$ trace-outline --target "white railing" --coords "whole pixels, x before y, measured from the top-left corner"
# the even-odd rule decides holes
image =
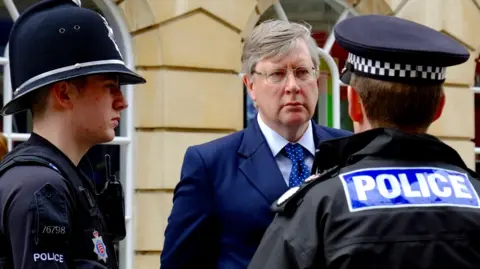
[[[120,132],[123,136],[116,136],[113,141],[104,144],[107,145],[119,145],[121,149],[120,154],[120,179],[124,187],[125,197],[125,206],[126,216],[125,216],[127,236],[120,244],[120,269],[129,269],[133,268],[134,254],[134,231],[132,223],[132,215],[134,193],[133,180],[133,159],[134,147],[132,138],[134,134],[133,119],[133,86],[129,85],[122,88],[129,106],[128,108],[122,115],[122,121],[120,125]],[[116,36],[116,40],[122,51],[125,63],[134,70],[134,61],[131,42],[131,37],[127,27],[116,6],[111,0],[93,0],[100,9],[113,29]],[[12,131],[12,116],[4,116],[3,121],[3,133],[8,142],[8,150],[12,149],[14,141],[24,141],[28,139],[31,134],[25,133],[17,133]],[[4,105],[12,99],[12,92],[8,57],[4,57],[0,57],[0,65],[3,65],[4,77],[4,82],[3,101]],[[18,19],[19,13],[15,5],[12,0],[3,0],[8,12],[13,20]],[[8,56],[8,44],[7,44],[4,55]]]

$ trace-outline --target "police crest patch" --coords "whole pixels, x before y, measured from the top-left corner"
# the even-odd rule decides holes
[[[93,234],[94,238],[92,239],[94,246],[93,252],[97,254],[98,261],[99,260],[103,260],[106,264],[108,256],[106,248],[101,235],[100,237],[98,231],[94,231]]]
[[[467,175],[456,171],[435,167],[388,167],[384,168],[373,168],[356,170],[339,175],[341,182],[343,186],[350,212],[382,208],[419,207],[433,207],[446,206],[457,207],[480,208],[480,200],[478,195]]]
[[[109,37],[115,47],[121,58],[123,58],[122,54],[121,53],[117,43],[115,39],[113,30],[110,26],[107,20],[103,16],[99,14],[99,15],[103,21],[104,24],[106,28],[108,33],[108,37]]]

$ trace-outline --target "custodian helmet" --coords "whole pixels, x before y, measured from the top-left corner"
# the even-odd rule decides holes
[[[35,90],[56,82],[86,75],[106,73],[113,73],[118,75],[120,85],[146,83],[145,79],[128,68],[125,64],[119,49],[114,39],[113,32],[105,18],[92,10],[80,7],[80,0],[43,0],[28,8],[15,22],[12,28],[9,39],[9,51],[10,75],[13,94],[13,99],[0,110],[1,115],[10,115],[30,108],[29,94]]]

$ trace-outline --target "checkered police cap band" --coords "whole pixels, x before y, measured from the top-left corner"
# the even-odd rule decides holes
[[[441,82],[445,80],[446,76],[446,67],[407,64],[388,62],[386,61],[374,60],[359,56],[349,53],[346,69],[352,70],[356,73],[364,74],[366,76],[388,80],[415,80],[436,81]]]

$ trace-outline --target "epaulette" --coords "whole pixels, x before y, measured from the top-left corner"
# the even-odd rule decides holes
[[[334,177],[337,175],[341,167],[340,166],[336,166],[321,173],[314,174],[309,177],[299,186],[291,188],[284,193],[271,207],[272,211],[280,215],[284,216],[289,217],[293,214],[303,201],[303,198],[306,194],[311,188],[319,183]]]

